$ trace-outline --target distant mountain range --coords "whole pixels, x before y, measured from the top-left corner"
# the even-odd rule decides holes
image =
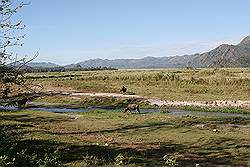
[[[208,52],[200,54],[188,55],[181,56],[163,57],[147,57],[140,59],[116,59],[112,60],[106,59],[92,59],[74,64],[63,66],[67,69],[74,68],[80,68],[103,67],[109,67],[121,69],[128,69],[151,68],[159,68],[194,67],[250,67],[250,36],[245,37],[238,45],[233,45],[223,44],[212,50]],[[29,63],[28,66],[35,68],[47,68],[60,67],[59,65],[52,63],[47,63],[43,62],[41,63]]]

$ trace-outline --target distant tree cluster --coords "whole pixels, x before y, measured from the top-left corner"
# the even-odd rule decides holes
[[[34,73],[41,72],[59,72],[76,71],[95,71],[112,70],[117,70],[116,68],[108,67],[93,67],[85,68],[81,67],[77,66],[79,67],[67,68],[63,67],[59,67],[43,68],[37,68],[27,67],[23,69],[26,72],[31,73],[36,72]]]

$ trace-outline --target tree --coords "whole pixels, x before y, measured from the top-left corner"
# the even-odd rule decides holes
[[[27,3],[21,2],[17,0],[1,0],[0,9],[0,16],[1,14],[0,23],[1,32],[0,37],[0,105],[7,102],[5,101],[11,97],[17,96],[27,91],[28,89],[24,75],[23,70],[21,70],[25,65],[28,62],[24,59],[17,60],[17,55],[13,52],[14,48],[19,46],[23,46],[22,40],[25,36],[20,34],[25,27],[21,20],[16,20],[15,16],[18,11],[26,5],[28,5]]]

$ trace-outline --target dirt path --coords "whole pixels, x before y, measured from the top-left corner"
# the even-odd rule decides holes
[[[160,106],[164,105],[173,106],[192,106],[215,107],[232,107],[230,108],[238,107],[243,108],[250,109],[250,101],[228,101],[224,100],[206,101],[177,101],[171,100],[173,101],[168,100],[152,99],[147,99],[147,101],[151,104],[159,105]]]
[[[181,101],[167,100],[163,100],[156,98],[150,98],[137,95],[127,95],[115,93],[63,93],[64,95],[68,95],[74,97],[84,96],[101,97],[106,97],[125,98],[140,98],[145,100],[143,101],[150,103],[151,105],[164,106],[162,105],[173,106],[195,106],[214,107],[233,107],[231,108],[238,107],[243,108],[250,109],[250,101],[243,101],[239,100],[235,101],[219,100],[211,101]]]
[[[109,97],[124,98],[144,98],[144,97],[136,95],[127,95],[115,93],[72,93],[68,95],[73,96],[85,96],[100,97]]]

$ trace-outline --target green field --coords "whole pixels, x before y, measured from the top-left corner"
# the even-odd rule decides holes
[[[17,111],[0,111],[0,166],[10,166],[18,162],[22,166],[127,166],[250,166],[250,124],[249,109],[237,108],[202,108],[190,106],[178,108],[190,111],[190,114],[174,115],[168,113],[169,108],[160,108],[132,98],[95,97],[79,96],[58,95],[46,96],[33,100],[41,107],[45,107],[46,111],[23,110]],[[197,69],[193,70],[179,69],[137,70],[97,71],[83,72],[85,71],[54,73],[30,73],[26,75],[29,81],[34,85],[43,86],[42,92],[92,92],[121,93],[120,88],[125,85],[129,90],[124,94],[132,94],[154,98],[159,98],[167,100],[191,101],[196,100],[203,101],[220,100],[250,100],[250,69]],[[98,110],[82,113],[60,113],[46,112],[50,108],[87,108],[93,106],[109,107],[109,110]],[[162,112],[156,112],[136,114],[130,114],[122,112],[129,103],[139,103],[142,109],[150,108]],[[216,116],[212,114],[199,115],[198,113],[205,111],[235,113],[242,114],[238,116],[227,115],[223,116]],[[3,152],[8,156],[1,156]]]
[[[21,140],[21,147],[31,150],[47,151],[52,152],[57,149],[60,155],[60,163],[66,166],[93,166],[97,165],[104,166],[112,166],[116,164],[132,166],[194,166],[198,164],[201,166],[215,166],[219,165],[230,166],[246,166],[250,165],[250,127],[250,118],[230,117],[194,116],[172,116],[163,113],[137,114],[126,114],[119,112],[109,112],[95,111],[87,113],[75,114],[71,113],[65,114],[34,111],[21,111],[19,112],[2,112],[0,116],[1,122],[1,126],[7,126],[13,131],[17,131],[22,135]]]
[[[114,71],[72,72],[50,73],[36,73],[28,74],[28,76],[33,83],[36,84],[42,85],[45,89],[61,91],[99,92],[120,93],[120,88],[125,85],[128,89],[128,94],[133,94],[151,97],[156,97],[168,100],[184,100],[188,101],[197,100],[250,100],[249,93],[250,95],[250,68],[238,68],[236,69],[194,69],[196,70],[178,69],[140,70],[120,70]]]

